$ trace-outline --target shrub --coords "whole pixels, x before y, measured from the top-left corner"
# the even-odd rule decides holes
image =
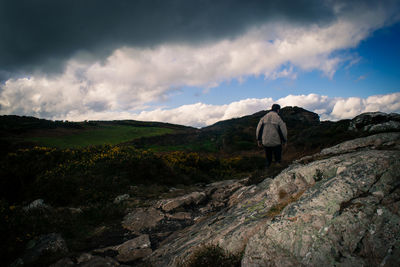
[[[28,202],[38,198],[44,198],[46,202],[59,205],[65,205],[82,201],[94,201],[105,200],[125,191],[127,186],[134,184],[165,183],[170,177],[169,169],[159,157],[148,151],[138,150],[132,147],[103,146],[80,149],[60,149],[37,147],[30,149],[19,150],[15,153],[10,153],[0,163],[0,198],[5,199],[11,203]]]
[[[37,176],[33,187],[32,198],[43,198],[51,203],[58,205],[93,203],[108,201],[117,195],[125,192],[130,185],[140,184],[167,183],[171,176],[170,171],[160,158],[148,151],[134,149],[133,147],[100,146],[76,150],[73,153],[77,155],[71,160],[66,161],[51,168]]]
[[[261,167],[264,160],[260,157],[240,157],[220,158],[210,155],[191,152],[170,152],[159,155],[147,150],[140,150],[130,146],[118,146],[105,145],[76,149],[60,149],[40,147],[29,149],[19,150],[15,153],[8,154],[6,158],[0,161],[0,197],[12,203],[29,202],[39,198],[52,205],[60,206],[73,205],[80,205],[108,201],[120,194],[126,193],[127,188],[131,185],[161,185],[174,186],[180,184],[189,185],[199,183],[207,183],[231,177],[238,172],[246,172]]]
[[[38,176],[44,173],[48,170],[57,166],[61,163],[69,160],[71,155],[62,151],[55,149],[40,147],[35,147],[32,149],[25,149],[19,150],[15,153],[9,153],[0,163],[0,190],[1,198],[4,198],[11,202],[17,202],[21,201],[26,197],[24,193],[30,190],[32,184]]]

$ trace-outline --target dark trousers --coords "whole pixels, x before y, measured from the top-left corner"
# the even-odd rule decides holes
[[[266,157],[267,161],[266,165],[267,165],[268,168],[271,165],[272,161],[273,154],[276,162],[280,163],[281,161],[282,149],[282,145],[277,145],[279,146],[268,147],[264,147]]]

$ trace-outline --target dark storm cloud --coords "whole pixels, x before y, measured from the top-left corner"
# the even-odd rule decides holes
[[[325,1],[317,0],[300,0],[296,1],[288,0],[195,0],[114,0],[0,0],[0,74],[0,79],[6,77],[9,73],[23,70],[30,71],[41,66],[43,72],[60,71],[61,63],[79,51],[88,51],[104,58],[114,49],[124,45],[131,46],[149,46],[172,41],[179,42],[190,42],[207,41],[220,38],[229,38],[241,33],[249,27],[274,19],[282,19],[297,23],[325,23],[333,19],[332,7],[327,5]]]

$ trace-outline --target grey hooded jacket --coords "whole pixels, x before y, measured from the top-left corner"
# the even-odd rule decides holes
[[[278,114],[274,111],[269,111],[265,116],[261,118],[258,124],[256,132],[256,137],[258,141],[262,141],[263,146],[271,147],[280,145],[287,142],[287,130],[286,125]],[[282,134],[278,133],[280,128],[281,133]]]

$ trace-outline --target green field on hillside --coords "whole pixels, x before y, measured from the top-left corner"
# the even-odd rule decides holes
[[[172,133],[172,129],[157,127],[139,127],[123,125],[108,125],[104,126],[91,128],[72,133],[66,133],[65,135],[55,136],[32,137],[27,139],[28,140],[36,143],[41,146],[63,148],[79,148],[96,145],[110,144],[113,145],[130,141],[137,138],[161,135]]]

